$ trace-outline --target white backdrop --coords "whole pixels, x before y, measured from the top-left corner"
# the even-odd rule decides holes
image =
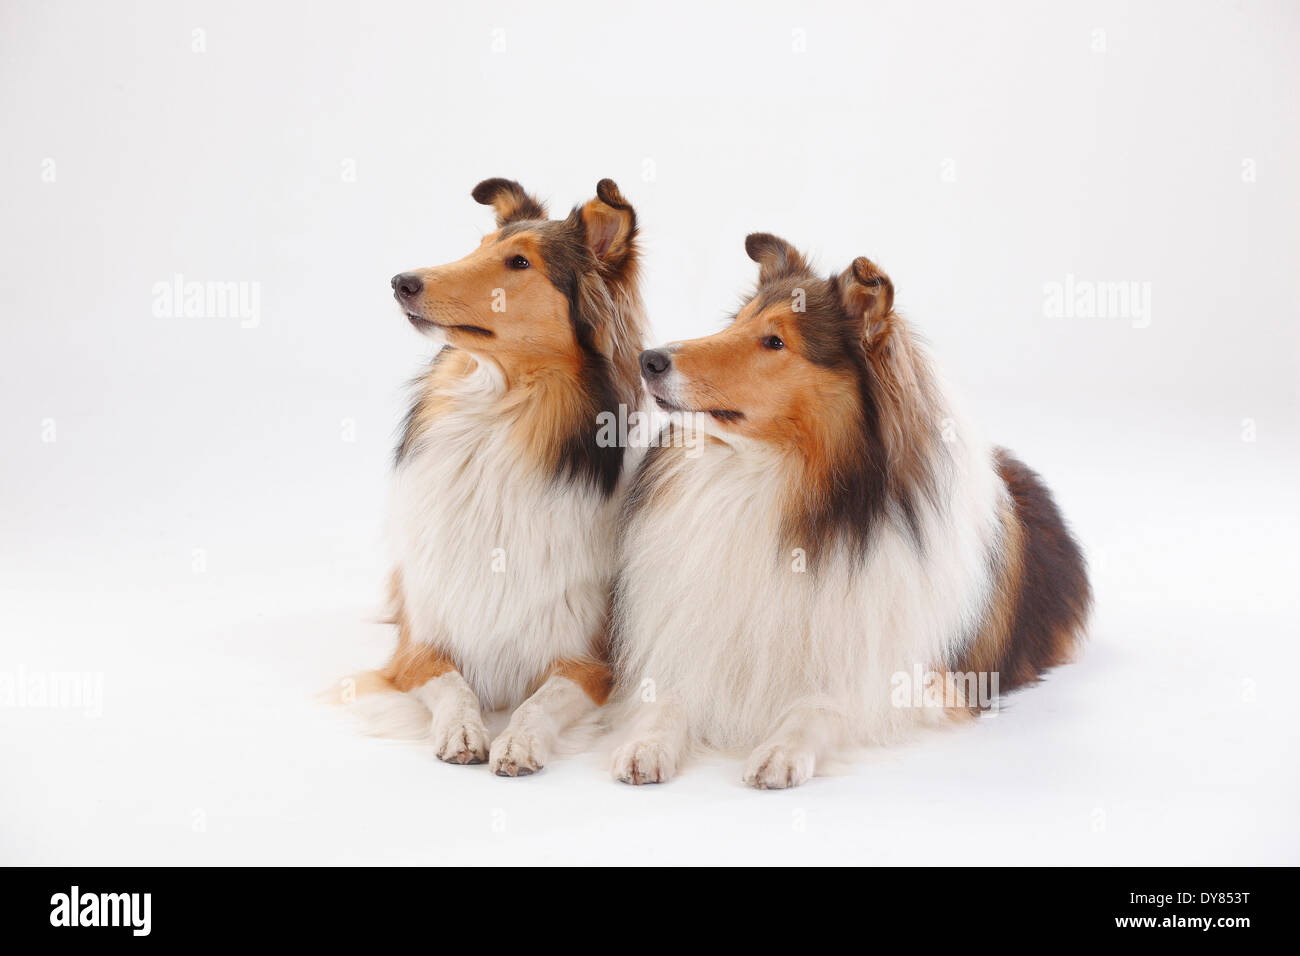
[[[7,1],[0,12],[1,260],[0,672],[11,692],[0,710],[0,862],[975,862],[1299,862],[1297,739],[1290,682],[1300,661],[1296,586],[1300,220],[1299,13],[1291,3],[748,3],[730,13],[699,4],[216,3]],[[558,763],[526,781],[441,764],[415,746],[360,739],[309,699],[335,677],[382,661],[392,635],[375,623],[386,569],[380,540],[388,462],[408,380],[430,352],[390,301],[390,275],[462,256],[491,224],[468,190],[496,174],[517,178],[563,212],[612,176],[642,217],[649,311],[659,341],[714,331],[755,273],[741,246],[748,231],[776,231],[812,252],[827,270],[866,253],[894,277],[900,309],[919,326],[992,435],[1045,475],[1091,556],[1099,605],[1086,655],[975,728],[890,751],[788,794],[749,793],[733,761],[708,761],[669,786],[638,791],[609,782],[599,752]],[[92,675],[91,707],[41,707],[22,690],[66,672]],[[179,281],[235,284],[248,308],[168,305],[160,291]],[[1126,309],[1053,308],[1053,289],[1092,289],[1117,282],[1138,292]]]

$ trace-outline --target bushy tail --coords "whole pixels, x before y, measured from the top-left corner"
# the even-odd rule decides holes
[[[1015,516],[1021,528],[1020,578],[1016,591],[1014,622],[1000,665],[1003,691],[1035,681],[1044,671],[1070,659],[1082,639],[1093,599],[1084,557],[1042,479],[1003,448],[997,454],[998,468],[1013,498]]]
[[[425,705],[411,695],[397,690],[391,681],[380,671],[362,671],[342,679],[331,689],[322,693],[321,698],[328,703],[341,707],[357,720],[364,734],[380,737],[417,740],[429,736],[431,715]]]

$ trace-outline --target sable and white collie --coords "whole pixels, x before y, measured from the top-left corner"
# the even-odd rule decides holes
[[[823,757],[844,749],[896,739],[913,727],[971,715],[991,703],[983,692],[991,675],[995,694],[1035,680],[1044,670],[1065,661],[1081,636],[1092,599],[1083,559],[1042,481],[1008,452],[988,446],[960,415],[904,320],[893,310],[894,290],[888,277],[864,257],[841,274],[819,279],[799,252],[777,236],[754,234],[745,249],[761,268],[757,288],[725,331],[640,354],[647,391],[665,411],[695,413],[707,436],[693,456],[668,440],[648,452],[631,484],[624,510],[613,615],[613,652],[620,696],[631,713],[628,739],[614,751],[612,774],[632,785],[667,781],[693,743],[747,753],[742,779],[757,788],[785,788],[807,781]]]
[[[391,578],[391,611],[399,642],[390,662],[356,691],[397,691],[423,703],[437,757],[454,764],[489,762],[499,776],[529,775],[542,767],[562,730],[604,703],[612,680],[607,663],[607,628],[624,449],[597,441],[598,415],[636,404],[644,317],[639,291],[636,213],[610,179],[599,182],[596,196],[561,220],[549,220],[543,206],[513,181],[491,178],[472,190],[476,201],[495,207],[497,229],[458,262],[398,274],[391,283],[402,312],[417,330],[446,343],[422,378],[397,451],[389,528],[397,563]],[[481,710],[514,709],[508,727],[489,747]]]

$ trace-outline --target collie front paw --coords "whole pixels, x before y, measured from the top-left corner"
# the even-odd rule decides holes
[[[507,728],[505,732],[494,741],[491,748],[490,768],[493,773],[500,776],[514,777],[531,775],[544,767],[548,756],[545,744],[536,734]]]
[[[745,763],[742,780],[748,785],[758,789],[783,789],[800,785],[808,780],[813,774],[815,763],[815,756],[812,752],[796,750],[777,744],[763,745],[753,752]]]
[[[479,764],[484,762],[488,755],[488,735],[480,719],[453,719],[440,726],[435,725],[432,733],[436,756],[442,761],[455,764]]]
[[[670,748],[656,740],[641,740],[623,744],[614,751],[611,769],[616,780],[633,785],[660,783],[667,782],[676,773],[676,759]]]

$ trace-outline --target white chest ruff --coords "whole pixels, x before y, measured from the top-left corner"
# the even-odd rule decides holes
[[[833,696],[857,715],[862,742],[890,740],[926,716],[892,706],[890,690],[894,674],[938,667],[951,659],[983,612],[989,591],[988,551],[995,534],[1000,487],[988,467],[971,475],[963,462],[955,462],[943,511],[924,505],[919,514],[925,549],[918,549],[902,522],[881,521],[864,562],[841,551],[813,571],[779,535],[784,488],[777,463],[761,452],[713,448],[694,461],[682,460],[671,490],[637,513],[624,530],[616,630],[619,671],[625,685],[669,696],[683,707],[695,736],[724,750],[752,748],[772,733],[783,714],[799,700],[813,696]]]
[[[496,409],[494,384],[487,380],[468,383],[464,402],[429,425],[395,472],[388,532],[401,577],[406,616],[414,642],[433,644],[450,656],[487,709],[513,707],[522,701],[557,659],[589,654],[604,623],[610,586],[616,504],[588,485],[557,481],[521,457]]]

